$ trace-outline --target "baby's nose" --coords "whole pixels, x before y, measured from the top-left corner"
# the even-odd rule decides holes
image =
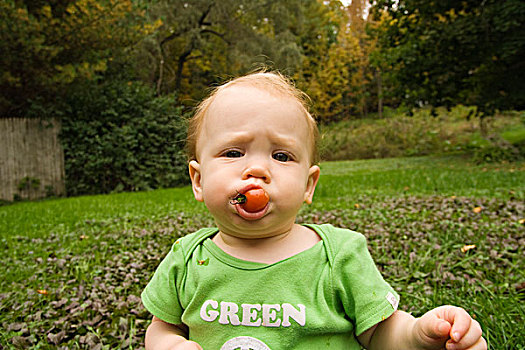
[[[257,178],[262,180],[267,183],[271,182],[270,181],[270,174],[268,168],[264,162],[251,162],[253,163],[249,164],[243,172],[242,177],[245,180],[251,178]]]

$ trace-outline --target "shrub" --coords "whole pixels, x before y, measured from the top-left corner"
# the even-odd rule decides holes
[[[484,163],[503,162],[513,162],[525,158],[524,143],[514,145],[504,139],[497,137],[492,137],[491,143],[483,145],[474,149],[472,153],[474,162],[478,164]]]
[[[472,153],[492,144],[480,136],[479,127],[479,119],[467,118],[472,109],[464,106],[457,106],[449,112],[439,108],[437,117],[431,116],[431,110],[425,109],[418,110],[412,117],[403,113],[387,110],[386,117],[381,119],[372,119],[350,120],[321,126],[321,159],[326,160],[343,160],[426,155],[449,153],[458,151]],[[520,125],[520,114],[505,113],[495,116],[491,120],[489,127],[492,132],[500,132],[505,129],[514,130]],[[497,159],[516,159],[512,146],[503,158]],[[495,150],[484,149],[489,153],[500,152]]]
[[[173,97],[156,97],[152,89],[140,83],[132,82],[112,81],[105,84],[91,83],[87,86],[78,87],[67,97],[62,125],[61,140],[64,148],[65,158],[66,188],[68,195],[93,194],[126,191],[134,191],[176,186],[188,183],[186,160],[183,149],[186,129],[186,124],[180,108],[175,106]]]

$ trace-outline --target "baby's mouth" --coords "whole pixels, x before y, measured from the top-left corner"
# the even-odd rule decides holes
[[[234,197],[230,200],[230,204],[235,205],[238,213],[244,217],[251,219],[261,216],[266,212],[269,200],[269,196],[265,190],[261,188],[251,188],[246,191],[239,193]]]

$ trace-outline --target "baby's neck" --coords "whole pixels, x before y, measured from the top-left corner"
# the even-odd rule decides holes
[[[291,229],[274,236],[253,239],[236,237],[220,231],[212,239],[215,244],[226,253],[232,256],[243,260],[271,264],[281,261],[304,251],[312,247],[321,240],[317,233],[311,229],[300,225],[294,224]]]

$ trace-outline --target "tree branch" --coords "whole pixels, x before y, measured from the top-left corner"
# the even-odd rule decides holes
[[[210,29],[203,29],[199,32],[202,34],[205,33],[209,33],[219,37],[220,38],[228,44],[231,44],[231,42],[225,38],[225,34],[224,33],[220,33],[214,30]]]

